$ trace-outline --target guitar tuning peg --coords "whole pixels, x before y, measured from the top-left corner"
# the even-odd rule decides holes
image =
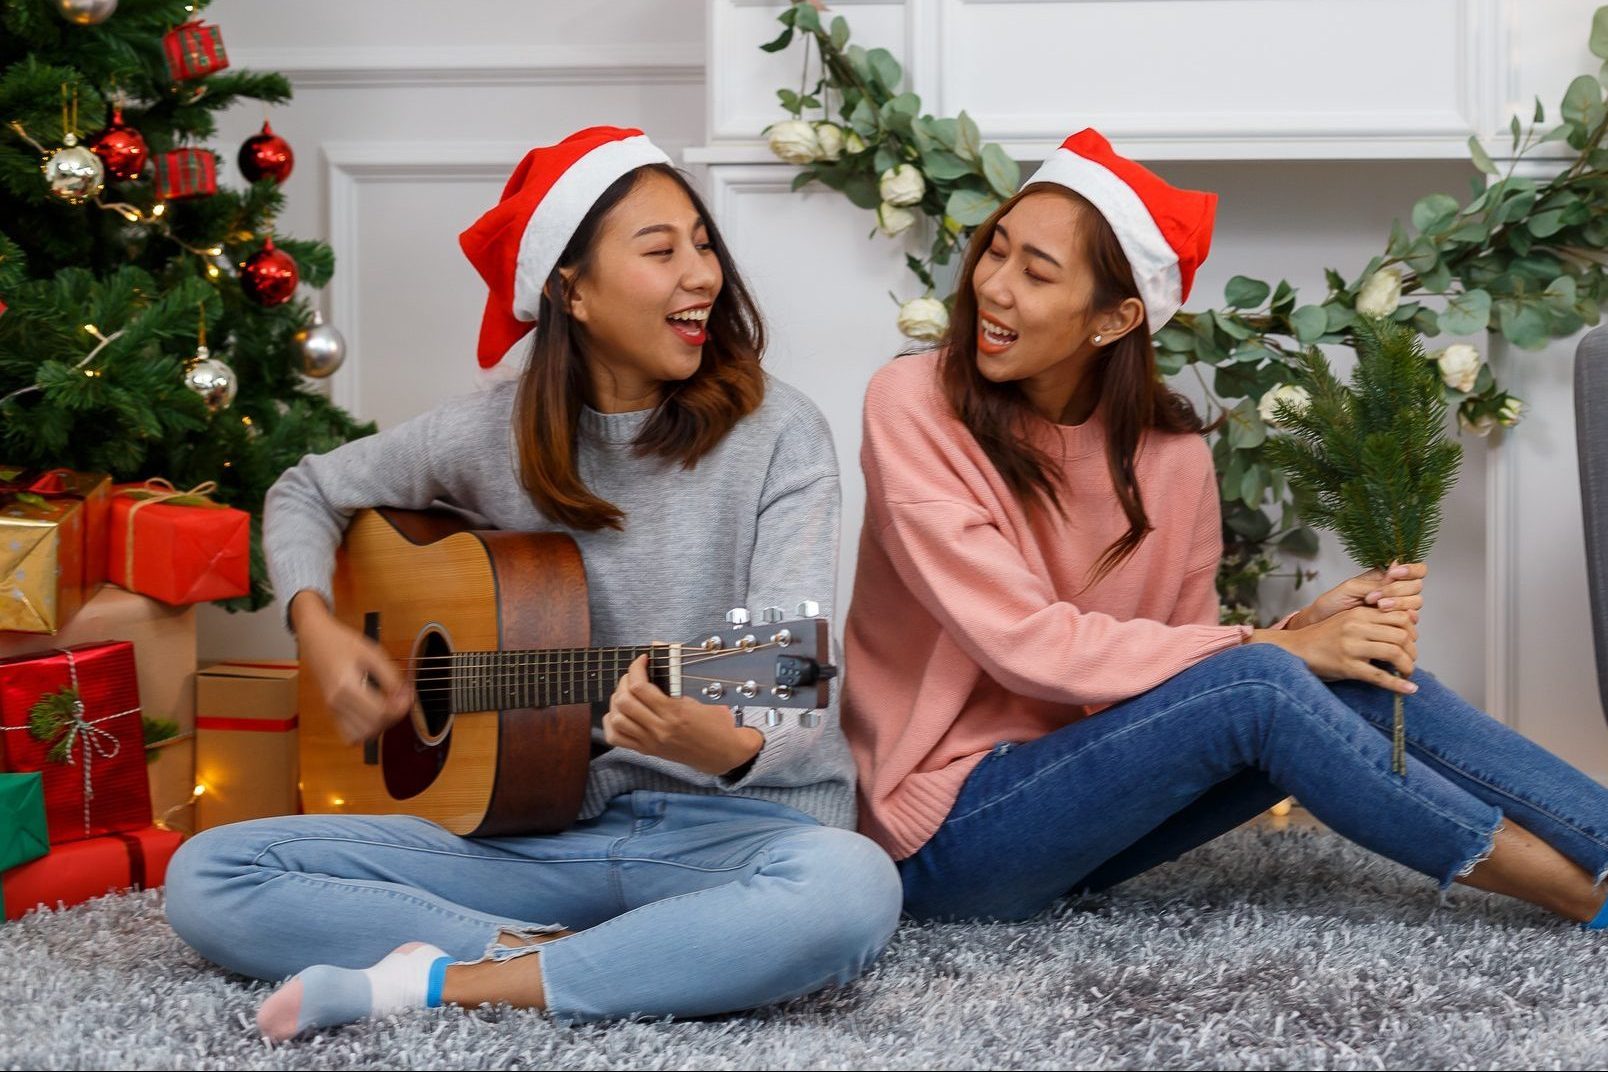
[[[761,620],[766,624],[777,624],[783,621],[785,617],[785,613],[784,609],[778,606],[769,606],[764,609],[762,613]]]
[[[820,715],[818,711],[812,710],[807,710],[800,713],[799,718],[799,723],[802,728],[813,728],[819,724],[820,720]]]
[[[780,726],[783,721],[783,717],[780,711],[775,708],[767,708],[765,716],[766,724],[768,728],[775,728]]]
[[[799,603],[797,609],[798,616],[804,618],[813,618],[819,616],[820,612],[820,606],[818,602],[813,600],[806,600]]]
[[[745,626],[749,624],[751,619],[749,612],[746,608],[738,607],[728,611],[726,615],[726,621],[730,624],[736,626]]]

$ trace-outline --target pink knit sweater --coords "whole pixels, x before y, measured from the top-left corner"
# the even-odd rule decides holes
[[[1064,457],[1066,517],[1050,509],[1026,513],[973,437],[953,415],[938,383],[936,353],[897,359],[876,373],[867,390],[861,460],[867,486],[866,513],[845,636],[844,727],[858,767],[861,830],[900,860],[916,852],[942,824],[969,772],[997,742],[1031,740],[1153,687],[1197,662],[1249,638],[1249,626],[1219,626],[1215,576],[1222,549],[1218,500],[1210,452],[1202,436],[1152,434],[1141,444],[1136,474],[1152,529],[1132,556],[1087,591],[1079,591],[1104,549],[1129,527],[1107,469],[1099,415],[1076,427],[1040,422],[1034,428],[1053,457]]]

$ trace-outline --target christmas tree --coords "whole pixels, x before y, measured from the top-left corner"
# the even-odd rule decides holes
[[[219,184],[219,158],[207,145],[218,113],[247,98],[273,105],[290,99],[290,84],[282,75],[229,69],[220,29],[200,19],[206,0],[5,0],[0,6],[0,465],[108,471],[119,482],[162,476],[182,490],[215,480],[214,500],[252,512],[252,595],[227,605],[255,609],[271,599],[260,550],[260,510],[268,486],[304,454],[322,452],[371,430],[329,402],[305,376],[327,375],[339,362],[344,345],[296,290],[324,287],[335,269],[328,245],[275,234],[272,224],[284,201],[280,185],[295,162],[289,146],[268,127],[239,148],[239,186]]]
[[[1456,481],[1462,447],[1446,434],[1447,406],[1436,367],[1425,357],[1415,330],[1390,320],[1363,318],[1357,325],[1358,362],[1349,387],[1338,381],[1320,350],[1308,350],[1301,359],[1297,384],[1304,394],[1278,401],[1274,414],[1277,426],[1289,432],[1270,443],[1270,458],[1288,475],[1301,516],[1309,525],[1335,531],[1356,563],[1368,570],[1424,561],[1440,528],[1443,498]],[[1394,768],[1405,775],[1405,747],[1402,696],[1395,695]]]

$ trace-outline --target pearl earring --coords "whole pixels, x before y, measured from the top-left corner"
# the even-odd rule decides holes
[[[1099,344],[1102,340],[1102,335],[1096,333],[1092,340],[1094,344]]]

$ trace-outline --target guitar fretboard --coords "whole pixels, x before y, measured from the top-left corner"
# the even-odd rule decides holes
[[[667,687],[669,648],[662,646],[633,647],[561,649],[453,653],[446,664],[451,676],[451,709],[456,712],[548,707],[587,703],[608,699],[632,662],[646,653],[649,657],[648,677],[662,688]]]

